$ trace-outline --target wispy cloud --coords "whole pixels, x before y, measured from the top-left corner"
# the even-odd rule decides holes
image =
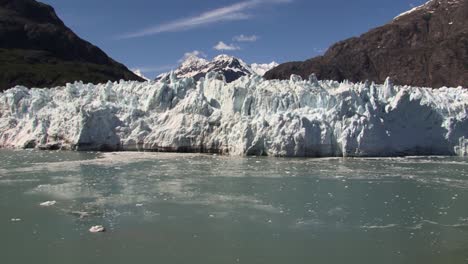
[[[227,44],[222,41],[221,40],[218,44],[213,47],[215,50],[222,51],[229,51],[240,50],[240,47],[232,44]]]
[[[247,36],[249,35],[240,34],[242,35],[235,36],[233,39],[234,41],[239,42],[254,42],[258,40],[259,38],[259,37],[255,35]]]
[[[119,38],[135,38],[158,34],[166,32],[174,32],[187,30],[206,25],[219,22],[245,20],[250,18],[253,16],[245,12],[261,5],[271,4],[288,3],[292,2],[294,0],[248,0],[208,11],[195,16],[190,17],[169,22],[147,28],[121,36]]]

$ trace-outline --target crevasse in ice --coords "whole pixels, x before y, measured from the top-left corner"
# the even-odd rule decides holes
[[[428,88],[394,86],[389,79],[384,85],[328,81],[319,81],[312,75],[307,81],[294,74],[289,81],[265,80],[258,76],[244,77],[227,85],[221,75],[209,73],[197,83],[192,78],[178,79],[173,75],[163,82],[120,82],[95,85],[80,82],[50,89],[28,89],[24,87],[16,87],[0,94],[0,148],[22,148],[92,150],[167,151],[219,153],[234,155],[302,156],[317,157],[341,156],[456,155],[465,155],[468,150],[468,120],[467,115],[468,91],[460,87],[433,90]]]

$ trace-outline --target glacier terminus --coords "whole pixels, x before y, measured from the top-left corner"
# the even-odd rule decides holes
[[[460,87],[435,89],[393,85],[389,78],[384,84],[319,81],[313,74],[307,81],[293,74],[289,80],[266,80],[257,75],[245,76],[228,84],[222,74],[211,72],[197,82],[192,78],[178,78],[173,74],[163,80],[143,82],[123,81],[96,85],[79,82],[49,89],[30,89],[19,85],[0,94],[0,148],[18,148],[120,151],[157,151],[215,153],[241,156],[248,155],[286,157],[357,157],[419,155],[463,155],[467,154],[468,132],[468,91]]]

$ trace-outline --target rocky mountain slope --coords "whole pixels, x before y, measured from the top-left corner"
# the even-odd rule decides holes
[[[468,0],[431,0],[425,4],[402,14],[389,23],[368,32],[359,37],[352,38],[336,43],[322,56],[302,62],[292,62],[283,64],[266,73],[265,78],[270,79],[289,79],[291,74],[296,74],[306,77],[312,73],[316,74],[319,79],[331,79],[341,81],[346,79],[354,82],[368,80],[383,83],[387,75],[393,78],[396,84],[432,87],[450,86],[454,87],[459,86],[468,87]]]
[[[103,51],[80,38],[68,28],[64,24],[58,17],[51,6],[32,0],[0,0],[0,91],[10,88],[16,85],[24,85],[30,87],[47,87],[60,85],[78,80],[95,83],[124,79],[129,80],[142,80],[123,65],[108,57]]]
[[[243,76],[249,76],[255,74],[263,76],[265,72],[278,65],[274,62],[267,64],[255,64],[249,65],[240,59],[224,54],[216,57],[211,61],[192,55],[188,56],[174,72],[175,76],[179,78],[185,78],[192,77],[197,81],[209,72],[215,72],[222,73],[228,83],[232,82]],[[156,78],[156,80],[165,79],[169,78],[170,73],[163,73]]]

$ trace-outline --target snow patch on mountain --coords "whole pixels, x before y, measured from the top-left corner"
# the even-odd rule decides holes
[[[133,72],[133,73],[141,78],[142,78],[147,81],[151,80],[145,76],[140,69],[136,69],[131,71]]]
[[[410,14],[416,11],[426,8],[433,0],[429,0],[429,1],[421,5],[414,7],[411,9],[400,14],[394,18],[394,20],[398,19],[402,17]]]
[[[460,0],[430,0],[425,3],[419,6],[417,6],[407,11],[402,13],[394,18],[394,20],[396,20],[403,17],[404,16],[408,15],[420,10],[426,10],[430,13],[432,13],[434,12],[433,8],[435,3],[435,7],[437,7],[437,5],[442,3],[445,2],[449,5],[455,5],[460,3]]]
[[[180,78],[188,78],[193,77],[197,74],[201,72],[206,73],[206,69],[204,69],[209,62],[209,61],[206,60],[202,58],[201,58],[194,55],[190,56],[184,60],[179,68],[175,70],[175,74]]]
[[[30,89],[19,86],[0,94],[0,147],[7,148],[68,149],[78,150],[181,151],[243,155],[292,156],[299,157],[433,155],[465,155],[468,150],[468,90],[461,88],[445,88],[434,90],[426,88],[394,86],[389,79],[384,85],[328,81],[319,81],[313,76],[306,80],[294,75],[287,81],[265,80],[256,75],[249,77],[245,76],[231,83],[226,83],[223,76],[211,72],[197,82],[192,78],[178,79],[174,73],[164,80],[157,82],[111,82],[99,85],[76,83],[49,89]]]

